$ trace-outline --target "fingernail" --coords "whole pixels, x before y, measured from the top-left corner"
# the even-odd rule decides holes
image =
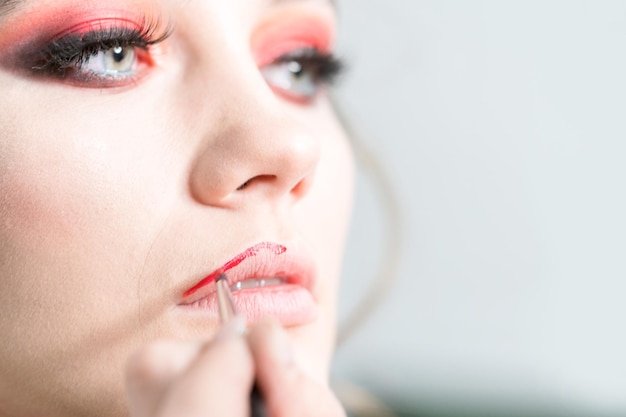
[[[245,319],[241,316],[237,315],[230,320],[226,323],[222,325],[215,337],[214,340],[221,340],[244,335],[246,332],[246,323]]]

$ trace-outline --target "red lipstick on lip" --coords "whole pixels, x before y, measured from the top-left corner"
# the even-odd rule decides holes
[[[261,242],[247,249],[227,262],[222,266],[210,274],[195,285],[184,292],[183,297],[186,297],[191,295],[201,288],[215,281],[221,274],[226,272],[239,264],[249,257],[256,256],[260,250],[268,250],[272,251],[276,254],[279,255],[286,252],[287,248],[285,246],[270,242]]]

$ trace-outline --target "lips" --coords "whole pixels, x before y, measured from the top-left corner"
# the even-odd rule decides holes
[[[211,316],[217,316],[217,305],[215,280],[220,274],[225,273],[239,311],[250,321],[255,321],[266,315],[273,316],[285,325],[297,325],[312,321],[317,316],[317,307],[312,294],[312,290],[315,278],[315,268],[311,257],[304,251],[295,245],[288,247],[272,242],[262,242],[251,246],[196,282],[184,292],[179,306],[206,313]]]

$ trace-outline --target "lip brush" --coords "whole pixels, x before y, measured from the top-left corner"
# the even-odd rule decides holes
[[[223,272],[216,280],[218,307],[221,324],[223,325],[235,317],[239,314],[233,299],[226,275]],[[269,417],[260,391],[255,383],[250,395],[250,417]]]

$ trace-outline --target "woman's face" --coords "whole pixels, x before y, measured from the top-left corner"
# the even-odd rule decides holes
[[[52,0],[0,0],[0,275],[0,415],[125,415],[124,366],[129,355],[145,344],[158,338],[209,339],[218,328],[213,277],[224,269],[231,283],[250,288],[259,285],[257,278],[267,278],[265,286],[234,291],[235,300],[249,320],[274,315],[287,326],[301,364],[321,381],[325,378],[333,342],[337,283],[351,200],[353,161],[348,143],[324,92],[324,79],[336,69],[331,57],[335,21],[333,6],[329,0]]]

